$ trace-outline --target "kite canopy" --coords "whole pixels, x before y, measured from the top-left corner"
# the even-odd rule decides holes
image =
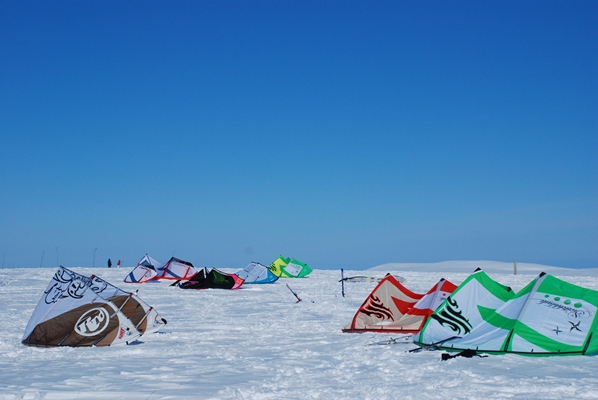
[[[156,312],[131,293],[124,292],[98,277],[86,277],[60,266],[38,303],[26,327],[22,341],[24,345],[43,347],[68,346],[74,347],[85,346],[106,346],[130,342],[144,333],[159,330],[166,322]]]
[[[308,265],[299,261],[295,259],[286,258],[280,255],[276,260],[275,259],[269,267],[268,267],[271,272],[276,276],[284,278],[301,278],[306,276],[310,274],[312,270]]]
[[[177,282],[178,286],[183,289],[207,289],[212,288],[227,289],[231,289],[235,290],[240,288],[244,281],[235,274],[229,274],[213,269],[203,268],[193,276],[187,282]]]
[[[157,270],[163,269],[165,264],[159,262],[154,259],[147,254],[138,262],[136,267],[125,277],[124,282],[129,283],[142,283],[154,279],[157,275]]]
[[[275,275],[265,266],[257,262],[252,262],[242,270],[236,273],[239,278],[243,279],[245,284],[259,284],[272,283],[279,279],[279,277]]]
[[[475,273],[467,280],[437,309],[414,342],[423,346],[431,346],[446,350],[473,350],[486,353],[512,353],[526,355],[576,355],[593,354],[598,352],[598,340],[594,334],[597,330],[598,291],[577,286],[543,273],[515,295],[510,292],[504,292],[500,286],[494,285],[486,279],[477,279],[483,272]]]
[[[495,281],[483,271],[478,269],[472,274],[435,310],[418,335],[414,336],[414,341],[421,345],[436,345],[448,340],[466,335],[476,326],[484,321],[480,309],[486,309],[495,310],[514,297],[515,293],[510,288]]]
[[[455,290],[457,286],[446,280],[442,279],[425,294],[417,294],[404,287],[393,275],[387,275],[373,290],[358,310],[351,322],[343,328],[343,332],[376,332],[417,333],[437,306]]]
[[[143,283],[148,281],[163,280],[186,280],[198,272],[190,262],[185,261],[173,257],[166,263],[161,263],[146,254],[139,262],[135,268],[125,277],[124,282],[131,283]]]
[[[280,277],[282,274],[282,268],[286,266],[291,260],[290,258],[286,258],[281,255],[271,263],[271,264],[268,268],[275,276]]]
[[[296,278],[302,278],[310,274],[312,270],[308,265],[299,261],[293,258],[287,265],[282,268],[282,273],[281,277]]]

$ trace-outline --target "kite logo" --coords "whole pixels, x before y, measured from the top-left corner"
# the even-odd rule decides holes
[[[293,276],[298,276],[301,271],[301,267],[298,265],[293,263],[289,263],[285,268],[285,271],[289,274]]]
[[[73,298],[77,299],[82,298],[84,293],[87,288],[87,282],[85,282],[81,279],[79,279],[73,278],[71,282],[69,284],[67,290],[68,295]]]
[[[558,326],[555,327],[557,328],[552,330],[556,333],[557,337],[559,333],[563,332],[564,331],[560,330]]]
[[[77,333],[83,336],[89,337],[90,336],[94,336],[102,332],[108,325],[110,318],[107,310],[102,307],[98,307],[89,310],[82,315],[76,323],[74,328]]]
[[[45,300],[46,304],[50,304],[55,303],[60,299],[62,295],[65,291],[65,288],[61,286],[59,282],[55,282],[44,292],[45,296]]]
[[[69,297],[77,299],[82,298],[87,287],[88,278],[76,275],[68,271],[62,269],[57,271],[53,278],[51,286],[44,292],[45,296],[45,303],[50,304],[55,303],[62,298]]]
[[[546,306],[550,308],[560,310],[566,313],[569,318],[575,319],[584,318],[589,318],[592,313],[579,302],[576,302],[572,304],[572,300],[565,300],[561,302],[564,304],[560,304],[561,300],[558,296],[551,300],[542,299],[538,301],[538,304]],[[548,298],[549,294],[544,297]]]
[[[101,293],[107,288],[108,284],[104,281],[96,277],[93,277],[92,281],[91,279],[90,287],[93,292],[97,294]]]
[[[378,297],[370,295],[368,304],[360,311],[369,316],[373,316],[382,320],[388,319],[394,321],[393,314],[389,308],[385,307]]]
[[[580,332],[582,331],[579,328],[579,324],[580,326],[581,321],[577,322],[577,324],[574,323],[570,321],[568,321],[571,325],[569,332],[570,332],[574,329]]]
[[[443,326],[447,325],[451,330],[459,334],[468,334],[471,330],[472,326],[468,319],[464,317],[457,303],[450,295],[447,299],[447,306],[440,312],[432,314],[431,318],[436,320]]]

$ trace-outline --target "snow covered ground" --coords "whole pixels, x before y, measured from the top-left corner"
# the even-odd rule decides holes
[[[510,355],[440,361],[441,352],[429,351],[408,353],[415,346],[406,339],[392,345],[371,345],[398,335],[386,334],[344,334],[340,329],[347,323],[376,283],[346,283],[344,299],[341,294],[340,270],[316,270],[306,279],[282,279],[271,285],[246,285],[240,290],[183,290],[160,283],[137,285],[121,283],[129,269],[75,268],[76,272],[88,275],[95,274],[126,290],[140,289],[139,296],[158,310],[168,323],[163,332],[145,336],[133,345],[98,348],[31,348],[21,344],[23,331],[36,304],[56,270],[55,269],[0,269],[0,399],[162,399],[185,398],[218,399],[364,399],[479,398],[579,399],[598,398],[597,358],[593,356],[535,358]],[[458,285],[478,266],[499,282],[519,290],[537,274],[533,264],[518,264],[518,274],[514,276],[512,263],[494,263],[483,260],[434,264],[386,264],[368,271],[345,271],[345,276],[360,275],[383,276],[388,272],[403,276],[409,289],[423,294],[443,276]],[[538,266],[566,281],[598,290],[598,270],[570,270]],[[304,300],[297,304],[286,283]]]
[[[504,262],[480,260],[481,261],[470,260],[466,261],[448,261],[433,263],[390,263],[381,265],[370,269],[372,271],[379,271],[383,272],[392,271],[442,272],[446,271],[451,273],[460,272],[468,274],[478,268],[482,268],[486,273],[493,274],[508,274],[513,275],[515,267],[514,262]],[[536,276],[542,272],[548,273],[559,277],[579,275],[594,276],[598,277],[598,268],[591,268],[583,270],[549,266],[538,264],[517,262],[516,265],[517,274],[532,275]]]

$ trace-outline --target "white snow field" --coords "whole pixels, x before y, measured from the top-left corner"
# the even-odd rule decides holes
[[[21,345],[23,332],[34,308],[54,273],[56,268],[33,269],[0,269],[0,399],[180,399],[394,399],[451,398],[598,399],[598,360],[597,356],[533,357],[510,355],[440,360],[440,351],[407,352],[417,346],[403,339],[392,345],[371,344],[400,336],[389,334],[347,334],[341,332],[376,283],[347,283],[342,297],[339,270],[316,270],[305,279],[282,279],[269,285],[246,285],[240,290],[184,290],[161,283],[137,285],[121,282],[130,269],[72,268],[77,272],[88,275],[94,274],[125,290],[139,290],[140,297],[155,308],[169,322],[162,332],[141,337],[135,344],[97,348],[37,348]],[[536,267],[574,284],[598,290],[598,270],[570,270],[518,263],[518,275],[513,275],[513,264],[481,261],[457,261],[437,264],[388,264],[366,271],[345,271],[345,276],[361,275],[382,276],[391,271],[405,278],[405,286],[416,292],[424,293],[443,276],[458,285],[478,266],[499,282],[519,290],[537,274]],[[302,301],[297,303],[286,283],[298,294]]]

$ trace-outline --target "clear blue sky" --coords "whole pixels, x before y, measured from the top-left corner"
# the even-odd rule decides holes
[[[302,260],[314,268],[364,269],[388,262],[428,262],[477,259],[530,262],[566,267],[598,267],[598,2],[590,1],[111,1],[0,1],[0,256],[5,267],[105,266],[109,257],[131,267],[146,253],[163,262],[174,255],[202,267],[241,268],[253,260],[268,264],[280,254]]]

